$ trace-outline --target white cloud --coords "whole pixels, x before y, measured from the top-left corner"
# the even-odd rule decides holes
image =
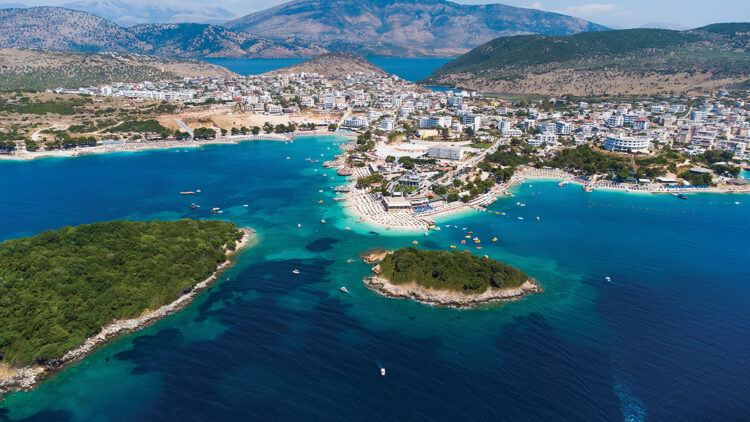
[[[568,15],[585,18],[597,17],[611,13],[617,8],[616,4],[608,3],[610,4],[592,3],[576,6],[571,6],[556,12]]]
[[[541,3],[539,2],[534,2],[534,3],[526,7],[529,7],[527,8],[542,10],[543,8]]]

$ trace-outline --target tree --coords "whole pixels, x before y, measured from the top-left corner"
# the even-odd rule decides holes
[[[338,129],[338,125],[334,123],[330,123],[332,124],[329,124],[328,129],[330,131],[336,131]]]
[[[258,135],[260,133],[261,129],[261,128],[257,126],[253,126],[252,130],[252,134],[254,135]]]
[[[390,155],[386,157],[385,162],[388,163],[393,163],[397,160],[396,159],[394,156],[390,156]]]
[[[220,131],[222,136],[226,136],[227,132],[227,129],[223,128],[221,128]],[[232,129],[234,129],[233,127]]]

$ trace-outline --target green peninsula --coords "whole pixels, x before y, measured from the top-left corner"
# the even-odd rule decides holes
[[[245,243],[247,236],[231,222],[190,220],[186,219],[172,222],[154,221],[145,222],[114,221],[50,230],[31,237],[8,240],[0,243],[0,361],[0,367],[11,368],[29,364],[54,366],[64,363],[63,355],[82,344],[108,324],[137,317],[146,322],[143,315],[173,302],[191,292],[195,286],[211,277],[227,259],[227,254]],[[135,328],[132,324],[119,331]]]

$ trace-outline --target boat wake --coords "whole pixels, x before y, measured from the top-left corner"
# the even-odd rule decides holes
[[[621,403],[621,408],[623,415],[623,420],[626,422],[644,422],[646,415],[646,410],[644,405],[641,400],[634,396],[631,390],[623,378],[622,374],[616,374],[614,377],[614,390]]]

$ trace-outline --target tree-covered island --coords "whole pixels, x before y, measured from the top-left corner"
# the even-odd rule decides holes
[[[537,282],[519,269],[487,257],[479,257],[467,252],[453,251],[435,251],[421,250],[411,247],[397,250],[387,255],[373,270],[373,277],[365,279],[365,284],[371,289],[388,297],[397,298],[409,298],[427,304],[460,308],[472,307],[478,304],[504,300],[511,300],[527,294],[542,291]]]
[[[29,388],[35,384],[37,376],[52,368],[81,357],[110,335],[138,328],[176,310],[190,299],[196,290],[207,285],[228,261],[228,254],[247,243],[250,231],[238,229],[232,222],[192,220],[186,219],[178,221],[114,221],[50,230],[31,237],[7,240],[0,244],[0,369],[0,391],[16,388]]]

